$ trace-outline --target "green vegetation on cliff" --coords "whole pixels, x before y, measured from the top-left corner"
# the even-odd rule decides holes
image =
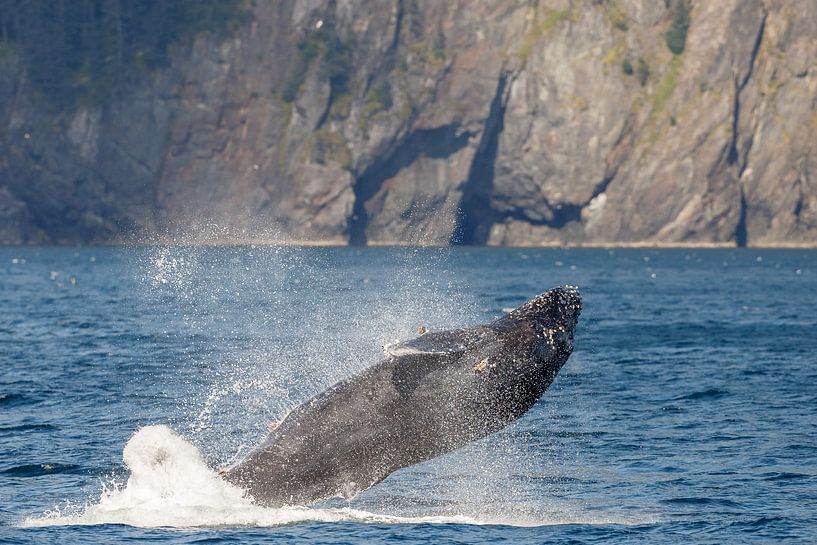
[[[249,14],[243,0],[90,0],[59,1],[45,0],[0,0],[0,46],[16,48],[32,84],[53,103],[68,107],[79,101],[100,101],[105,99],[113,89],[135,71],[157,68],[167,63],[170,46],[206,31],[227,36],[248,20]]]
[[[664,34],[664,38],[667,46],[674,55],[679,55],[684,52],[687,34],[690,24],[690,15],[688,6],[686,0],[678,0],[675,5],[672,22],[670,27]]]
[[[643,87],[645,85],[649,77],[650,73],[649,65],[643,57],[640,57],[637,62],[637,67],[636,71],[639,82]]]
[[[351,46],[339,38],[334,22],[330,17],[326,21],[322,20],[319,27],[308,32],[297,44],[297,53],[290,66],[289,74],[283,85],[281,92],[281,98],[286,102],[293,102],[297,97],[301,87],[306,79],[310,67],[314,61],[320,58],[321,62],[319,66],[320,78],[329,80],[334,98],[340,97],[348,91],[349,75],[351,71]]]
[[[380,111],[388,110],[392,107],[393,103],[392,91],[391,86],[388,80],[383,80],[380,84],[370,88],[365,97],[364,112],[370,114]]]

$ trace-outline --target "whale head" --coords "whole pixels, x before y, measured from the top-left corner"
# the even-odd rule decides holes
[[[537,339],[535,354],[538,360],[556,360],[560,368],[572,351],[575,329],[582,307],[582,299],[577,288],[573,286],[564,286],[554,288],[537,296],[513,311],[508,316],[513,319],[524,321],[532,325]]]

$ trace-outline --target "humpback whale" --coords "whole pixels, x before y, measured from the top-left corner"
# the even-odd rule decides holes
[[[384,348],[385,360],[303,402],[275,426],[265,441],[242,461],[222,474],[226,480],[246,490],[255,502],[267,506],[302,505],[337,496],[350,498],[384,479],[394,471],[433,458],[502,429],[530,409],[549,386],[572,352],[575,327],[581,310],[581,297],[576,287],[567,286],[550,289],[490,323],[468,328],[424,333],[416,338]]]

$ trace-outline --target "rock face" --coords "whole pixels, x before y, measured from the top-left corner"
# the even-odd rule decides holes
[[[255,3],[252,21],[226,40],[204,35],[174,53],[171,65],[117,90],[105,103],[55,111],[39,98],[12,50],[0,55],[0,243],[99,243],[165,235],[195,240],[280,240],[342,244],[693,244],[760,245],[817,244],[817,4],[811,0],[694,0],[689,5],[689,27],[680,53],[671,52],[664,35],[675,25],[681,0],[544,0],[540,1],[290,0]]]

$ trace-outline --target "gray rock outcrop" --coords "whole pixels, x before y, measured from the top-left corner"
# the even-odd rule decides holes
[[[810,0],[696,0],[689,3],[689,27],[680,53],[671,51],[665,38],[682,1],[626,0],[457,1],[387,0],[290,0],[255,4],[252,20],[226,39],[204,34],[173,52],[171,64],[117,89],[104,103],[58,110],[43,104],[12,50],[0,58],[0,243],[106,243],[165,236],[195,240],[272,240],[338,244],[462,243],[500,245],[620,244],[817,245],[817,34],[817,4]]]

